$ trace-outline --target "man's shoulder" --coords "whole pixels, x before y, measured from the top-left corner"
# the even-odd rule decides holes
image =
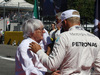
[[[98,36],[96,36],[92,33],[89,32],[85,30],[81,31],[66,31],[60,34],[63,35],[75,35],[73,36],[77,35],[75,36],[79,35],[83,35],[82,36],[86,35],[90,36],[88,35],[96,37]]]
[[[29,45],[30,42],[29,39],[26,39],[22,40],[22,41],[19,46],[25,46]]]

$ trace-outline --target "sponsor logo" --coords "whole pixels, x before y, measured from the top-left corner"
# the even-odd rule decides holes
[[[85,47],[89,46],[90,47],[97,47],[97,43],[91,42],[72,42],[72,47],[77,47],[75,46],[79,47],[80,46]]]

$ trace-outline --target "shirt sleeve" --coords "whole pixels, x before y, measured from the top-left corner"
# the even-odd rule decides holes
[[[20,50],[19,49],[17,54],[17,59],[20,63],[17,62],[17,67],[20,68],[20,65],[21,65],[22,69],[25,71],[25,75],[44,75],[41,73],[41,71],[39,71],[39,69],[38,69],[39,68],[34,65],[37,61],[36,61],[36,57],[34,53],[32,55],[30,50],[25,50],[24,46],[23,48],[19,48]],[[24,49],[25,51],[21,50]],[[21,64],[19,65],[19,64]],[[27,48],[26,49],[27,49]]]
[[[58,37],[55,42],[54,47],[52,52],[49,56],[44,53],[43,50],[39,50],[37,53],[37,55],[38,55],[40,60],[45,67],[52,71],[53,71],[60,67],[60,66],[63,61],[64,57],[66,53],[66,48],[65,43],[67,43],[63,37]]]

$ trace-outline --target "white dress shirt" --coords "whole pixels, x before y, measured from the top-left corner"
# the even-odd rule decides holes
[[[16,59],[15,74],[18,75],[44,75],[47,70],[40,62],[37,55],[31,51],[27,49],[29,49],[29,43],[34,42],[36,42],[30,38],[26,38],[28,39],[24,39],[18,47],[17,50],[16,55]]]

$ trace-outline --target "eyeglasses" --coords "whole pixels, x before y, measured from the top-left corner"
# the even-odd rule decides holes
[[[43,31],[44,30],[44,26],[43,28],[39,28],[36,30],[39,30]]]

